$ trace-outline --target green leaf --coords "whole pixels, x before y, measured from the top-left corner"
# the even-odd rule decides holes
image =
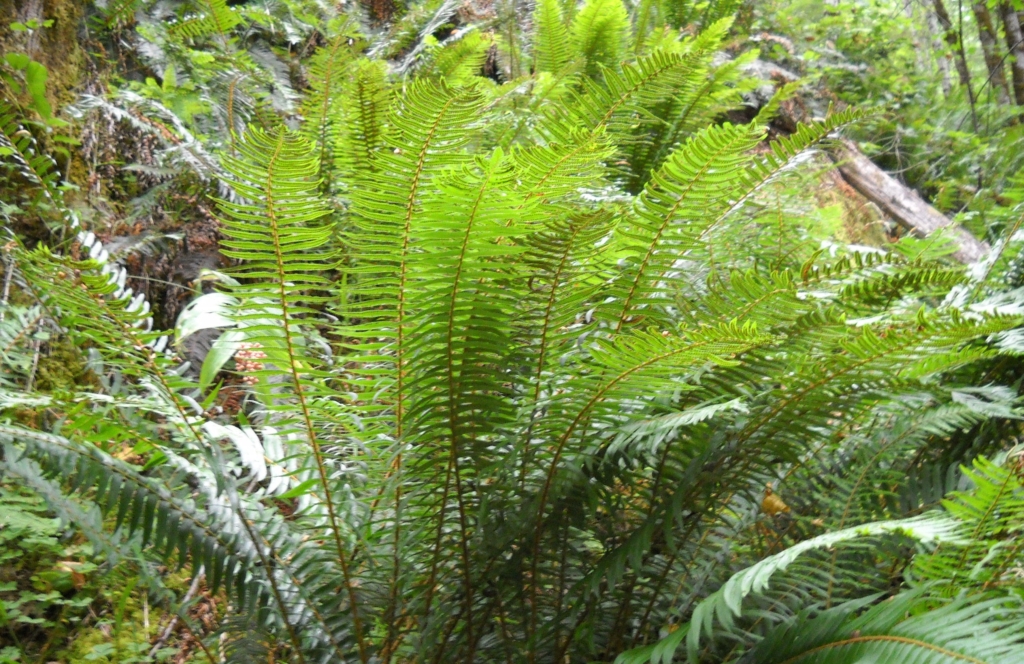
[[[299,497],[308,493],[318,484],[318,480],[314,479],[310,479],[303,482],[297,486],[284,493],[277,496],[278,499],[285,500]]]
[[[219,336],[213,344],[203,361],[199,379],[199,390],[206,390],[223,367],[235,354],[246,337],[245,333],[239,330],[229,330]]]
[[[27,68],[31,61],[30,57],[24,54],[20,53],[9,53],[5,55],[5,60],[14,68],[18,70],[23,70]]]

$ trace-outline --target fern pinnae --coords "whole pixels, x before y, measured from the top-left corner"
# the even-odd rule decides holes
[[[411,236],[411,227],[420,181],[422,177],[426,158],[433,139],[447,111],[457,98],[452,95],[441,109],[434,124],[429,128],[415,163],[403,219],[402,244],[399,259],[400,266],[398,280],[398,303],[396,313],[396,370],[397,374],[396,437],[399,441],[403,441],[403,427],[405,416],[405,340],[408,264]],[[434,581],[438,559],[435,556],[427,586],[426,616],[430,615],[433,593]],[[450,474],[454,457],[449,463],[442,502],[442,516],[439,520],[438,540],[442,531],[444,507],[450,481]],[[464,509],[460,489],[460,515],[463,520],[463,540],[465,537]],[[396,474],[401,474],[402,458],[400,453],[396,460]],[[399,508],[400,492],[396,496],[396,512]],[[464,557],[467,552],[463,546]],[[437,547],[438,556],[441,548]]]
[[[212,35],[217,36],[222,47],[226,46],[229,40],[229,33],[243,20],[236,11],[227,5],[226,0],[200,0],[204,10],[200,15],[188,18],[172,26],[169,31],[173,35],[188,39],[198,39]]]
[[[566,269],[574,248],[575,241],[584,228],[583,224],[572,224],[569,236],[563,243],[564,248],[558,257],[557,266],[552,276],[550,289],[545,305],[541,320],[541,327],[538,344],[539,348],[535,372],[533,377],[534,387],[530,409],[529,422],[525,436],[525,440],[530,440],[543,386],[543,373],[545,368],[548,349],[548,338],[553,320],[553,313],[563,273]],[[525,486],[526,476],[531,457],[528,449],[523,451],[520,475],[520,485]]]
[[[742,166],[746,160],[742,155],[759,141],[763,132],[760,128],[727,126],[708,130],[691,139],[665,166],[664,175],[656,175],[637,201],[638,213],[650,226],[644,228],[651,236],[645,247],[641,246],[643,255],[635,274],[622,298],[622,307],[615,324],[615,331],[620,332],[632,312],[634,301],[652,263],[656,251],[660,248],[662,238],[676,220],[677,213],[683,212],[692,216],[696,210],[687,208],[691,203],[695,206],[708,203],[706,198],[734,185],[720,176],[709,182],[703,182],[713,173],[733,171],[733,181],[741,181],[747,177]],[[657,190],[667,191],[668,203],[658,200]],[[698,242],[710,227],[706,226],[697,233]],[[683,244],[684,248],[693,248],[696,242]],[[690,200],[695,193],[702,200]],[[724,200],[716,203],[721,207]]]
[[[366,663],[369,656],[363,633],[359,605],[341,532],[341,527],[324,455],[307,394],[307,382],[300,376],[300,367],[311,362],[297,350],[296,314],[308,309],[297,304],[293,283],[316,287],[325,282],[321,278],[303,272],[323,268],[316,258],[331,260],[330,254],[304,254],[299,252],[319,249],[326,244],[331,229],[304,228],[296,224],[314,222],[327,211],[314,192],[319,183],[308,174],[317,172],[318,165],[309,144],[281,129],[270,135],[251,127],[246,140],[239,145],[240,157],[227,159],[228,170],[241,180],[231,183],[243,196],[253,196],[262,203],[257,207],[223,201],[222,208],[226,211],[224,253],[248,261],[243,266],[243,274],[253,277],[270,277],[273,285],[267,294],[273,297],[280,316],[285,368],[283,372],[291,383],[305,435],[309,443],[323,495],[329,526],[348,595],[355,637],[361,661]],[[269,226],[258,234],[251,225],[254,213],[262,214]],[[252,287],[242,286],[239,294],[253,296],[263,290],[257,285]],[[269,243],[268,251],[254,240]],[[279,191],[286,200],[278,201]],[[281,214],[291,215],[283,220]]]
[[[344,177],[352,178],[358,172],[373,172],[377,167],[374,162],[374,155],[381,145],[389,94],[386,78],[386,68],[380,63],[360,58],[356,63],[352,77],[350,94],[346,100],[350,105],[345,111],[346,123],[338,139],[344,142],[337,149],[339,154],[338,167]]]
[[[469,553],[467,511],[459,464],[460,444],[460,424],[458,419],[459,405],[456,398],[455,351],[454,347],[457,304],[463,282],[462,274],[465,267],[470,243],[485,195],[490,192],[490,174],[504,158],[499,150],[492,159],[490,166],[467,215],[464,231],[453,275],[447,318],[445,370],[447,374],[448,408],[448,426],[451,438],[449,445],[450,451],[447,473],[454,473],[460,523],[461,543],[464,571],[464,587],[467,618],[466,628],[469,653],[466,661],[472,661],[476,645],[473,634],[472,608],[473,594]],[[435,551],[440,555],[444,515],[443,506],[446,499],[442,498],[442,510],[438,523],[438,530],[435,539]],[[431,573],[431,580],[435,576],[438,557],[435,557]],[[443,492],[447,495],[449,480],[446,476]]]
[[[218,543],[225,552],[237,551],[236,545],[196,514],[194,506],[179,503],[169,491],[163,489],[118,460],[113,458],[91,445],[75,443],[62,437],[0,423],[0,434],[11,438],[31,441],[56,461],[72,457],[76,469],[81,469],[83,463],[106,469],[120,478],[120,486],[133,486],[174,509],[179,518],[189,522],[193,530]],[[129,497],[124,490],[118,489],[107,496],[108,500],[96,501],[101,508],[105,505],[110,508],[112,503],[129,501]],[[244,577],[244,561],[233,560],[224,563]],[[181,558],[186,556],[185,542],[178,542]],[[104,493],[105,484],[100,484],[100,494]],[[194,560],[194,564],[197,568],[200,560]],[[142,539],[148,540],[148,535]]]
[[[335,107],[339,102],[344,67],[351,59],[350,39],[342,27],[342,33],[315,54],[310,70],[312,93],[307,97],[306,104],[305,122],[313,124],[309,133],[312,142],[320,148],[320,178],[326,182],[328,174],[327,170],[332,163],[331,151],[336,142],[335,135],[338,129],[332,126],[341,120]]]
[[[569,440],[578,427],[586,421],[595,407],[618,385],[646,369],[686,355],[683,365],[705,361],[725,363],[725,356],[741,353],[755,346],[766,343],[769,339],[750,326],[742,328],[734,324],[710,330],[695,331],[690,334],[668,341],[659,334],[635,335],[631,338],[619,337],[614,345],[608,344],[604,354],[606,360],[605,367],[611,370],[611,377],[606,379],[600,374],[601,382],[557,438],[537,500],[536,523],[543,523],[548,500],[561,459]],[[633,358],[623,352],[625,362],[615,356],[616,345],[624,350],[632,343],[646,344],[658,349],[636,363],[630,362]],[[531,556],[531,577],[536,579],[537,575],[543,529],[538,525],[535,530]],[[530,635],[536,632],[537,606],[536,596],[538,584],[533,583],[530,594]]]
[[[657,51],[649,55],[640,57],[634,65],[624,65],[622,73],[609,75],[609,90],[615,95],[595,125],[601,128],[610,123],[617,112],[628,104],[634,103],[638,95],[650,87],[657,91],[657,86],[666,85],[674,87],[671,75],[682,75],[684,78],[699,70],[697,66],[699,53],[681,55],[671,54]],[[595,85],[592,94],[597,96],[597,89]],[[661,77],[667,77],[668,81],[663,82]]]
[[[156,379],[163,394],[174,407],[189,436],[201,446],[204,439],[195,427],[191,409],[183,400],[175,384],[179,380],[168,375],[169,358],[156,348],[154,342],[164,335],[157,332],[149,332],[139,327],[144,323],[148,308],[132,306],[142,301],[138,294],[133,298],[130,289],[122,292],[120,287],[111,282],[108,274],[95,268],[98,263],[78,262],[54,256],[45,247],[21,254],[22,273],[27,277],[25,286],[54,322],[63,319],[60,313],[51,309],[47,303],[48,297],[56,297],[72,311],[88,311],[93,315],[74,326],[82,331],[96,330],[96,335],[104,340],[98,344],[103,351],[110,351],[104,344],[110,339],[123,338],[127,343],[117,350],[123,359],[122,371]],[[78,274],[77,278],[68,278],[68,272]],[[89,339],[89,334],[83,334],[84,339]]]
[[[404,451],[407,444],[409,381],[407,362],[410,339],[410,261],[418,250],[417,225],[423,212],[423,191],[446,167],[462,163],[460,149],[465,143],[481,100],[475,87],[453,89],[442,82],[418,80],[405,89],[389,114],[389,133],[384,138],[385,147],[374,155],[373,168],[364,171],[364,178],[353,192],[354,223],[363,234],[353,242],[363,256],[374,256],[376,264],[365,268],[357,264],[354,271],[363,282],[357,291],[352,313],[365,318],[354,326],[353,333],[381,339],[382,323],[389,343],[379,351],[388,358],[389,369],[368,376],[364,385],[375,392],[384,386],[381,395],[371,399],[389,404],[397,453],[387,476],[398,483],[394,497],[396,514],[403,514],[404,485]],[[397,590],[392,594],[385,614],[392,615],[401,596]],[[425,589],[427,606],[432,605],[434,589],[430,585]],[[395,528],[395,547],[401,546],[402,528]],[[390,631],[389,644],[402,637]],[[402,578],[397,567],[393,570],[393,579]],[[396,552],[392,560],[397,564],[402,558]]]
[[[534,72],[550,72],[556,74],[562,71],[570,60],[569,45],[569,34],[562,15],[560,0],[538,0],[533,13],[533,20],[535,25],[533,41]]]
[[[583,7],[574,15],[571,30],[571,42],[586,65],[587,75],[596,79],[603,70],[614,68],[620,61],[629,28],[629,17],[621,0],[587,0]]]
[[[994,499],[989,500],[985,510],[973,529],[969,541],[973,542],[980,541],[990,519],[999,507],[1002,498],[1018,480],[1013,472],[1007,472],[997,488]],[[951,586],[965,566],[970,552],[970,547],[964,547],[949,578]]]

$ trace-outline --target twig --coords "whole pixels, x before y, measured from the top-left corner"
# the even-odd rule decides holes
[[[25,391],[30,393],[33,387],[38,365],[40,353],[40,347],[41,343],[39,339],[35,339],[32,343],[33,351],[32,361],[28,377],[26,383]]]
[[[164,646],[171,635],[179,619],[179,615],[175,614],[161,633],[159,637],[150,650],[149,657],[154,658],[159,650]],[[187,604],[195,595],[198,591],[199,586],[203,579],[204,575],[204,566],[201,565],[193,578],[190,586],[182,601],[182,605]]]
[[[10,288],[14,267],[14,260],[5,256],[3,261],[4,269],[4,282],[2,292],[0,296],[0,323],[4,320],[6,306],[9,300]]]

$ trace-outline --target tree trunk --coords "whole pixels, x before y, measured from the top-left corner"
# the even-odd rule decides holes
[[[943,0],[933,0],[934,11],[943,32],[943,38],[952,50],[956,67],[961,85],[966,86],[973,101],[973,95],[970,91],[970,75],[964,51],[960,42],[959,35],[945,7]]]
[[[945,49],[942,44],[942,30],[938,18],[935,13],[924,8],[927,30],[931,38],[931,50],[934,55],[934,59],[937,64],[940,73],[942,90],[944,95],[948,97],[950,93],[951,89],[950,62]],[[954,60],[957,57],[956,53],[950,54]]]
[[[1003,18],[1005,35],[1008,49],[1013,83],[1014,96],[1018,105],[1024,106],[1024,37],[1018,15],[1009,2],[1004,1],[1000,5],[1000,10]]]
[[[1010,102],[1009,91],[1000,50],[998,46],[997,32],[986,2],[982,0],[971,4],[976,19],[980,42],[989,75],[988,82],[993,88],[1000,103],[1005,104]]]
[[[936,59],[931,52],[932,36],[928,26],[921,26],[916,19],[914,8],[910,0],[904,0],[903,10],[913,35],[914,41],[915,58],[917,71],[924,73],[931,73],[931,65]]]

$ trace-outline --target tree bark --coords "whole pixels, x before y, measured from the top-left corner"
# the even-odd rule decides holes
[[[927,31],[930,37],[931,49],[941,77],[941,84],[944,95],[948,97],[951,91],[950,60],[942,44],[942,30],[935,12],[922,8],[925,14]],[[957,55],[953,53],[951,58],[955,59]]]
[[[964,51],[960,42],[959,35],[945,7],[943,0],[933,0],[934,11],[943,32],[943,39],[952,50],[956,67],[961,85],[967,87],[973,100],[973,93],[970,93],[970,75]]]
[[[998,101],[1003,104],[1010,104],[1009,89],[1005,75],[1004,64],[998,44],[998,35],[986,2],[981,0],[972,4],[972,9],[975,16],[981,45],[989,76],[988,82],[992,87],[996,94]]]
[[[1018,15],[1009,2],[1004,1],[1000,5],[1008,51],[1013,83],[1013,88],[1015,100],[1018,105],[1024,106],[1024,37]]]
[[[842,140],[833,157],[842,176],[856,190],[878,206],[889,216],[916,235],[925,237],[940,229],[952,226],[953,222],[921,198],[917,193],[901,184],[876,165],[850,141]],[[967,230],[957,227],[952,234],[959,246],[952,256],[962,263],[973,263],[981,259],[989,250],[988,245],[976,238]]]

